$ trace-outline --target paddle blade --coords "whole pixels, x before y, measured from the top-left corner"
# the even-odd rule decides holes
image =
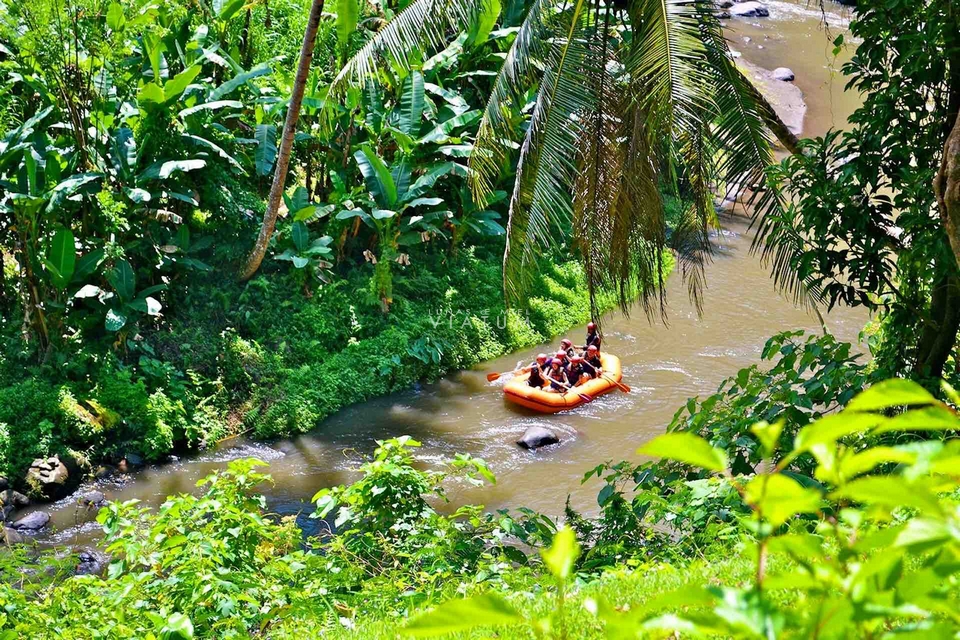
[[[502,374],[500,373],[489,373],[486,377],[487,381],[490,382],[494,381],[500,378]]]

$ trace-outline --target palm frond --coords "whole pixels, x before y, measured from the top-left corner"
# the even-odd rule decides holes
[[[495,189],[497,180],[511,150],[510,138],[513,133],[511,129],[510,112],[512,107],[522,106],[523,97],[528,89],[536,84],[541,76],[545,61],[549,53],[551,31],[550,18],[555,15],[554,8],[557,0],[534,0],[509,49],[495,80],[483,114],[470,160],[470,184],[475,202],[483,202]]]
[[[551,240],[569,236],[572,215],[571,192],[577,172],[577,153],[583,122],[578,116],[591,108],[593,97],[588,86],[583,81],[582,70],[589,62],[589,47],[582,35],[589,18],[589,6],[585,0],[577,0],[566,16],[562,31],[555,35],[528,129],[521,148],[513,194],[510,203],[503,268],[504,291],[508,301],[522,300],[536,272],[536,259],[540,250],[549,248]]]
[[[446,44],[450,31],[459,32],[470,28],[480,14],[484,0],[413,0],[364,45],[342,68],[328,89],[327,105],[341,100],[348,87],[362,86],[367,78],[383,63],[406,69],[430,52],[442,49]],[[323,114],[329,113],[329,109],[324,108]]]

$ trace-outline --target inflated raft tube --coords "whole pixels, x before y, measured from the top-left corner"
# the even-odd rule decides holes
[[[554,413],[575,408],[585,402],[578,394],[585,394],[592,397],[604,394],[616,388],[614,381],[619,382],[622,377],[621,364],[619,358],[611,354],[601,353],[603,376],[588,381],[562,394],[547,391],[527,384],[529,373],[517,376],[505,384],[503,388],[505,400],[541,413]]]

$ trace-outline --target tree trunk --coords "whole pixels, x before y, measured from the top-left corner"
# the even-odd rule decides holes
[[[955,257],[960,266],[960,114],[957,114],[953,128],[946,141],[940,168],[935,179],[934,186],[938,202],[941,217]]]
[[[782,120],[774,108],[750,79],[744,74],[745,83],[751,96],[758,104],[760,108],[760,114],[764,123],[788,152],[794,155],[800,155],[799,139]]]
[[[932,387],[938,387],[945,363],[953,351],[957,334],[960,329],[960,279],[955,274],[943,278],[936,282],[931,293],[930,315],[935,326],[928,325],[924,327],[918,345],[915,369],[915,375],[937,382]]]
[[[245,281],[252,277],[260,267],[275,228],[281,200],[285,185],[296,129],[314,50],[318,28],[325,0],[313,0],[301,50],[297,72],[287,112],[272,185],[258,238],[255,245],[240,274],[240,280]]]

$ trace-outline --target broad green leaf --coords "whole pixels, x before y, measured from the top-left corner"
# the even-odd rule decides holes
[[[240,73],[230,80],[224,83],[210,93],[208,100],[211,102],[219,100],[233,91],[243,84],[252,79],[271,73],[270,66],[264,63],[248,71]]]
[[[341,48],[345,47],[348,42],[349,38],[356,30],[358,22],[360,8],[358,0],[337,0],[336,7],[336,27],[338,38],[338,42]]]
[[[750,429],[760,442],[766,457],[771,457],[776,451],[780,436],[783,429],[784,423],[782,420],[771,424],[765,422],[761,422],[753,425]]]
[[[849,412],[843,412],[829,415],[813,423],[802,428],[798,433],[794,442],[794,449],[789,457],[795,457],[800,453],[811,450],[815,445],[831,445],[839,439],[853,434],[866,433],[885,420],[882,416]]]
[[[870,471],[881,464],[892,463],[911,463],[916,460],[917,454],[892,447],[879,446],[870,448],[864,451],[844,458],[840,461],[839,472],[844,478],[849,479]]]
[[[909,380],[895,378],[880,382],[867,389],[851,400],[847,407],[847,411],[881,411],[892,407],[926,405],[938,404],[936,398],[925,389],[917,383]]]
[[[164,83],[163,91],[164,103],[169,104],[177,100],[180,96],[201,71],[200,65],[193,65]]]
[[[401,94],[399,102],[398,129],[406,134],[415,136],[419,132],[424,106],[424,84],[423,75],[420,70],[412,70],[404,80],[401,89]]]
[[[221,158],[225,160],[242,172],[243,168],[237,160],[230,155],[223,149],[213,142],[205,138],[191,134],[183,134],[182,137],[193,144],[207,148],[215,153]]]
[[[117,293],[121,300],[127,301],[133,298],[135,294],[135,275],[132,267],[128,261],[124,260],[120,260],[116,264],[114,268],[107,274],[107,278]]]
[[[154,298],[147,296],[141,296],[128,304],[129,307],[142,313],[152,316],[158,316],[162,308],[161,303]]]
[[[492,593],[484,593],[465,599],[450,600],[442,604],[434,610],[414,618],[400,631],[404,634],[420,637],[429,637],[461,632],[476,628],[518,624],[525,621],[522,615],[498,596]]]
[[[469,105],[461,95],[454,91],[444,88],[432,83],[425,82],[424,87],[426,91],[440,97],[444,100],[455,115],[459,115],[469,110]]]
[[[277,156],[276,135],[276,126],[268,124],[261,124],[256,127],[255,134],[255,138],[257,145],[255,152],[255,162],[257,174],[263,176],[268,175],[272,170]]]
[[[74,295],[75,298],[82,298],[80,299],[98,297],[102,292],[101,288],[91,284],[87,284],[82,287]]]
[[[745,487],[744,497],[747,502],[756,508],[761,515],[776,528],[799,513],[813,513],[818,512],[821,504],[821,493],[815,490],[803,487],[795,480],[781,474],[755,476]]]
[[[422,198],[417,198],[407,203],[407,207],[410,208],[421,206],[435,206],[443,203],[445,199],[437,197],[420,197]]]
[[[879,505],[887,508],[906,507],[911,507],[927,513],[939,513],[941,508],[937,499],[927,488],[917,483],[908,483],[902,478],[890,476],[868,476],[853,481],[836,491],[831,497],[836,498],[845,498],[872,505]]]
[[[440,177],[451,174],[457,175],[464,167],[451,161],[436,164],[429,167],[426,172],[417,178],[403,196],[404,201],[409,201],[421,196],[432,189]]]
[[[76,264],[76,253],[75,240],[71,231],[65,228],[61,228],[55,234],[48,249],[47,259],[54,268],[51,272],[51,281],[57,289],[65,289],[73,278]]]
[[[470,43],[474,46],[478,46],[486,42],[500,15],[501,9],[501,5],[500,0],[482,0],[479,14],[476,18],[474,24],[471,34]]]
[[[87,173],[76,174],[59,183],[52,189],[53,193],[63,196],[67,196],[75,192],[86,184],[103,178],[103,173],[89,172]]]
[[[940,406],[934,406],[908,411],[882,423],[875,429],[874,433],[882,433],[898,431],[944,431],[960,429],[960,419],[947,408]]]
[[[127,321],[127,317],[118,311],[110,308],[107,312],[105,320],[105,328],[109,331],[114,332],[118,331],[124,327]]]
[[[293,223],[291,230],[292,239],[297,250],[301,252],[308,247],[310,234],[306,225],[303,222],[297,221]]]
[[[218,15],[219,19],[225,22],[230,20],[237,15],[244,6],[247,0],[228,0],[221,3],[222,5],[218,10]]]
[[[118,2],[114,1],[110,5],[107,11],[106,18],[106,23],[109,29],[116,32],[121,30],[125,24],[125,18],[122,5]]]
[[[390,209],[396,204],[398,195],[396,185],[390,172],[383,161],[369,145],[363,145],[361,149],[355,152],[354,157],[364,178],[367,188],[383,209]]]
[[[138,178],[143,181],[154,180],[162,180],[166,179],[176,172],[187,172],[203,168],[206,164],[205,160],[199,159],[191,159],[187,160],[182,160],[160,161],[156,162],[146,169]]]
[[[449,119],[438,125],[431,131],[425,135],[420,139],[420,143],[431,143],[446,142],[453,131],[462,127],[468,126],[479,120],[483,114],[478,110],[472,110]]]
[[[727,467],[727,457],[725,452],[712,446],[704,439],[694,434],[683,432],[674,432],[658,436],[637,450],[638,454],[668,459],[718,472],[724,471]]]
[[[910,548],[916,550],[925,550],[950,541],[953,537],[960,537],[960,533],[952,530],[945,520],[939,519],[919,517],[910,519],[900,531],[895,540],[897,546]]]
[[[137,98],[140,103],[152,102],[158,104],[164,104],[165,98],[163,89],[159,84],[152,82],[145,84],[138,93]]]
[[[244,103],[234,100],[219,100],[215,101],[207,102],[183,109],[178,114],[182,119],[201,111],[209,111],[218,110],[224,108],[242,108]]]
[[[565,581],[570,577],[576,560],[580,554],[580,548],[573,530],[569,526],[564,526],[554,535],[551,547],[540,551],[545,565],[553,576],[559,580]]]
[[[174,613],[169,616],[165,625],[161,631],[161,637],[164,640],[192,640],[194,637],[194,628],[189,617],[181,613]]]

